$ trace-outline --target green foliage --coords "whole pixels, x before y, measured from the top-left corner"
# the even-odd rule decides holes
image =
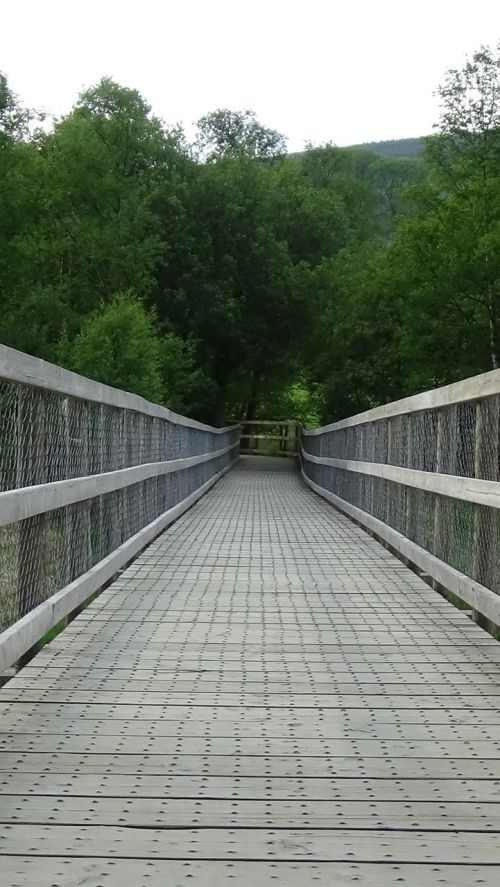
[[[483,48],[460,70],[450,70],[439,92],[443,108],[437,133],[432,138],[370,144],[348,149],[327,144],[287,157],[283,135],[262,125],[251,111],[215,110],[200,119],[195,143],[189,146],[182,131],[165,127],[138,92],[106,79],[81,94],[72,111],[46,132],[33,131],[34,115],[22,107],[0,74],[0,339],[7,344],[65,364],[85,374],[165,403],[174,410],[216,423],[246,417],[295,418],[309,425],[346,415],[413,392],[498,366],[500,349],[500,51]]]
[[[297,421],[305,427],[312,428],[317,427],[320,423],[321,414],[323,403],[323,390],[317,386],[309,384],[304,378],[286,388],[278,387],[274,392],[270,391],[266,393],[259,407],[260,417],[276,419],[283,418]]]
[[[439,92],[443,104],[438,135],[427,141],[424,155],[427,167],[427,179],[412,190],[413,214],[400,225],[392,249],[392,264],[407,294],[404,310],[406,332],[405,344],[411,366],[410,379],[412,387],[430,384],[435,380],[448,381],[497,367],[500,353],[500,166],[500,47],[496,54],[483,48],[460,71],[451,70]],[[427,370],[422,373],[422,358]]]
[[[28,136],[31,113],[21,105],[17,97],[10,89],[6,75],[0,71],[0,150],[7,144],[9,140],[20,139]]]
[[[198,134],[196,144],[199,153],[208,163],[221,158],[231,158],[239,160],[252,159],[266,160],[284,155],[286,151],[285,137],[276,131],[265,127],[257,121],[255,114],[252,110],[234,111],[226,108],[217,110],[206,115],[198,121]]]
[[[181,414],[188,414],[193,417],[201,419],[210,414],[212,406],[217,394],[216,384],[198,363],[196,345],[192,340],[185,341],[178,336],[169,333],[162,341],[161,356],[162,376],[165,388],[165,404],[174,411]]]
[[[387,140],[375,142],[369,142],[354,146],[374,153],[386,158],[414,158],[419,156],[423,146],[423,138],[407,138],[403,139]]]
[[[163,400],[164,389],[162,375],[162,344],[157,332],[154,316],[145,310],[141,302],[129,292],[115,294],[111,302],[101,307],[85,319],[80,332],[72,344],[66,357],[61,345],[61,356],[72,369],[82,374],[118,388],[136,393],[150,400],[159,402]]]

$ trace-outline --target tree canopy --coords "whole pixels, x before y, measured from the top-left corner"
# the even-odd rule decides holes
[[[439,90],[441,112],[435,134],[421,141],[417,157],[380,156],[366,146],[348,149],[329,144],[308,147],[301,154],[287,155],[284,136],[260,122],[251,110],[216,109],[201,118],[191,144],[179,127],[170,127],[156,117],[141,93],[106,78],[80,95],[70,113],[42,130],[0,74],[0,340],[210,422],[290,413],[309,422],[332,418],[500,365],[500,49],[481,48],[459,70],[450,70]]]

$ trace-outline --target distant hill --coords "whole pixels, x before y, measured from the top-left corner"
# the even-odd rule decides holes
[[[359,145],[351,146],[352,147],[360,148],[371,151],[382,156],[390,158],[395,157],[416,157],[420,152],[422,145],[422,138],[407,138],[365,143]]]

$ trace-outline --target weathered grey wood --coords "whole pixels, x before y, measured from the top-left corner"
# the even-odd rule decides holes
[[[36,388],[42,388],[80,399],[135,411],[153,417],[164,419],[186,427],[223,434],[238,425],[217,429],[194,420],[177,414],[157,404],[152,403],[139,396],[92,380],[40,359],[0,344],[0,378]]]
[[[236,863],[247,860],[309,863],[314,861],[386,863],[388,853],[395,860],[416,864],[422,861],[422,850],[426,849],[426,856],[447,864],[500,864],[500,843],[486,833],[474,832],[473,841],[468,833],[421,832],[417,829],[407,832],[401,829],[389,836],[383,829],[353,832],[348,829],[325,829],[302,828],[275,830],[271,827],[232,830],[214,827],[209,829],[170,829],[152,828],[130,829],[108,825],[106,829],[92,825],[65,826],[12,824],[8,830],[8,844],[14,854],[24,854],[29,847],[31,854],[63,856],[69,859],[84,856],[100,856],[110,859],[191,859],[214,860],[229,859]]]
[[[39,390],[23,390],[19,391],[17,396],[18,414],[17,428],[18,432],[18,454],[17,481],[19,485],[44,483],[45,478],[45,447],[46,443],[44,431],[45,417],[44,393]],[[19,527],[18,558],[18,583],[19,617],[23,617],[35,605],[43,599],[44,571],[44,545],[43,541],[44,521],[42,515],[25,515],[31,519],[23,520]]]
[[[499,399],[489,399],[478,401],[476,408],[475,456],[474,467],[476,478],[488,478],[491,483],[498,482],[499,438]],[[495,513],[476,506],[474,513],[473,551],[474,555],[473,572],[474,578],[482,584],[492,588],[498,588],[500,561],[498,555],[498,517]]]
[[[457,420],[457,409],[455,405],[438,411],[436,459],[436,472],[452,475],[456,474],[457,434],[456,426]],[[448,521],[448,510],[442,496],[437,496],[434,507],[434,526],[433,555],[446,562],[449,556],[450,536]]]
[[[246,454],[257,454],[259,450],[259,440],[279,441],[279,455],[296,457],[300,451],[300,424],[289,420],[262,420],[252,419],[242,421],[240,428],[240,452]],[[279,433],[254,433],[254,428],[267,427]]]
[[[242,800],[231,803],[231,791],[227,797],[218,799],[180,798],[94,797],[94,792],[84,797],[65,796],[54,799],[27,794],[3,796],[0,820],[1,824],[30,823],[37,825],[49,817],[53,825],[84,826],[88,824],[105,826],[163,828],[261,828],[266,825],[278,829],[292,829],[300,825],[306,827],[327,828],[331,830],[384,828],[398,831],[407,828],[418,830],[425,822],[425,828],[445,832],[458,830],[476,832],[480,818],[484,832],[492,832],[492,841],[500,830],[500,802],[484,803],[447,800],[445,805],[438,801],[418,801],[397,799],[393,801],[354,801],[326,799]]]
[[[342,469],[350,472],[382,478],[403,485],[460,500],[488,506],[496,509],[500,509],[500,482],[431,472],[376,462],[358,461],[321,456],[315,456],[302,449],[302,459],[314,463]]]
[[[37,643],[47,632],[98,590],[119,570],[153,539],[187,510],[213,486],[233,466],[229,465],[193,493],[122,544],[96,565],[38,606],[0,634],[0,673],[21,657]]]
[[[65,506],[123,489],[146,479],[185,470],[196,465],[212,461],[228,453],[240,445],[236,443],[215,451],[194,456],[167,461],[142,464],[93,475],[87,475],[49,483],[40,483],[0,493],[0,527]]]
[[[112,773],[77,773],[68,775],[49,768],[46,772],[2,772],[0,778],[3,798],[13,797],[54,798],[77,797],[95,799],[100,798],[162,800],[165,804],[212,799],[228,802],[237,800],[280,801],[305,801],[312,805],[336,802],[349,803],[388,802],[411,803],[432,802],[436,805],[445,803],[445,814],[450,803],[500,803],[498,780],[487,778],[474,778],[464,779],[453,777],[421,779],[368,778],[322,777],[305,780],[301,777],[238,776],[237,781],[232,774],[225,776],[208,775],[200,779],[199,775],[155,775],[117,773],[111,768]]]
[[[226,883],[235,884],[239,887],[253,887],[257,884],[302,887],[310,883],[318,887],[345,887],[350,884],[356,887],[400,887],[403,879],[405,887],[420,887],[424,884],[433,887],[470,887],[475,884],[492,887],[498,883],[498,867],[486,865],[444,865],[422,861],[417,864],[386,862],[373,863],[312,861],[303,863],[239,861],[237,866],[229,859],[221,861],[175,860],[161,860],[103,859],[90,857],[66,859],[18,856],[5,859],[2,868],[5,878],[17,887],[33,887],[34,883],[62,887],[103,887],[136,887],[145,883],[150,887],[162,887],[187,883],[203,887],[218,887]]]
[[[390,545],[393,550],[431,576],[442,586],[468,603],[476,610],[496,625],[500,625],[500,596],[452,567],[373,516],[357,508],[334,494],[314,483],[303,472],[303,478],[309,487],[343,512],[357,521],[360,525],[374,533]]]
[[[203,887],[217,884],[358,885],[496,885],[500,868],[500,715],[500,646],[346,517],[310,491],[285,459],[246,459],[154,542],[0,693],[1,876],[17,887],[75,887],[80,883],[112,887],[196,883]]]
[[[60,500],[56,493],[56,507],[68,504],[67,549],[68,570],[67,575],[69,583],[87,571],[91,565],[91,543],[90,500],[90,496],[85,494],[76,499],[64,500],[64,494]],[[57,483],[64,485],[61,489],[66,489],[78,484],[82,494],[87,486],[81,480],[89,475],[89,435],[88,404],[82,401],[70,401],[68,405],[70,426],[72,436],[69,449],[73,454],[74,470],[78,477],[71,481],[61,481]],[[21,515],[31,514],[32,506],[36,507],[40,500],[46,500],[43,493],[47,491],[44,484],[38,486],[12,491],[19,503]],[[8,499],[4,510],[0,501],[0,507],[8,516]],[[43,512],[51,509],[44,507]],[[20,520],[17,515],[13,520]]]
[[[252,433],[251,438],[253,440],[258,440],[263,439],[272,440],[287,441],[291,439],[288,433],[272,434],[256,434]]]

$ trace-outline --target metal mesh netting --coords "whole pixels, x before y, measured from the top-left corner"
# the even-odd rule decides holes
[[[493,480],[499,480],[499,429],[500,397],[494,397],[406,414],[303,437],[304,450],[312,455],[342,459],[386,464],[439,473]],[[498,509],[456,499],[354,471],[317,464],[304,460],[304,471],[312,481],[380,520],[453,567],[500,594],[500,513]]]
[[[218,451],[238,441],[238,428],[221,433],[184,425],[129,410],[64,396],[58,393],[0,380],[0,491],[101,473],[141,464],[178,459]],[[235,459],[236,450],[231,451],[214,459],[170,474],[159,475],[118,490],[0,527],[0,632],[103,559],[122,543],[193,492]]]
[[[493,397],[479,403],[467,402],[433,410],[427,410],[398,416],[327,432],[321,435],[303,438],[305,450],[315,455],[332,456],[336,458],[383,463],[429,471],[489,479],[495,479],[498,474],[498,428],[499,397]],[[476,432],[477,412],[481,409],[486,417],[481,426],[481,445],[483,457],[476,472]]]

